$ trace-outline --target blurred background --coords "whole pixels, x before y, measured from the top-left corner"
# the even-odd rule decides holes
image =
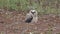
[[[34,34],[60,34],[60,0],[0,0],[0,34],[31,34],[29,33]],[[39,14],[38,18],[38,22],[36,23],[26,23],[24,22],[26,14],[26,13],[30,12],[28,11],[32,9],[34,9],[38,11],[38,16]]]
[[[18,11],[19,9],[20,13],[22,11],[26,12],[28,10],[32,8],[37,10],[39,13],[40,14],[48,14],[52,13],[55,14],[59,14],[60,12],[60,0],[0,0],[0,8],[10,10],[14,10]]]

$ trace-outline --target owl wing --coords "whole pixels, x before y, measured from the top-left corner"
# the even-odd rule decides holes
[[[25,22],[30,23],[32,20],[33,18],[34,17],[29,14],[27,14],[25,20]]]

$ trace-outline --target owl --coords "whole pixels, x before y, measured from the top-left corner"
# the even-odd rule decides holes
[[[29,13],[27,13],[25,20],[26,24],[27,23],[35,22],[35,24],[38,20],[38,14],[36,10],[30,10]]]

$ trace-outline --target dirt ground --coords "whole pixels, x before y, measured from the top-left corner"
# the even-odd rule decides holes
[[[52,14],[40,15],[39,14],[39,19],[37,23],[26,23],[24,22],[25,16],[25,14],[21,12],[16,11],[12,11],[0,10],[0,34],[32,34],[30,33],[35,34],[60,34],[60,16]]]

